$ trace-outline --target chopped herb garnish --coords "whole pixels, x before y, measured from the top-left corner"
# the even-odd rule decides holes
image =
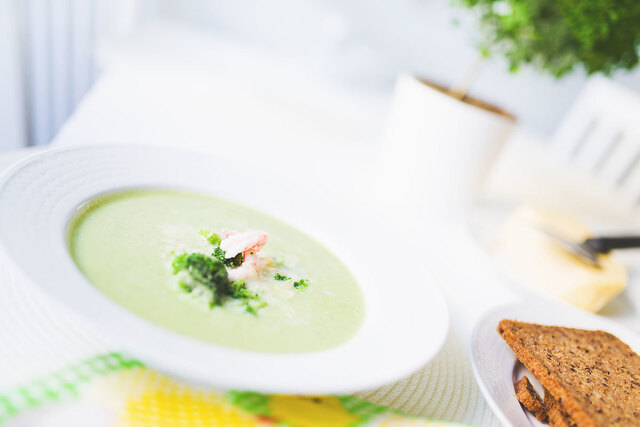
[[[218,235],[207,230],[202,230],[198,233],[207,239],[207,241],[214,246],[219,246],[221,242],[221,238]]]
[[[286,281],[291,279],[292,278],[283,275],[279,273],[275,273],[274,278],[275,280],[280,281]]]
[[[238,253],[237,255],[231,258],[227,258],[224,260],[224,264],[228,267],[235,268],[241,266],[244,261],[244,257],[243,253]]]
[[[221,238],[216,234],[215,233],[211,233],[211,235],[207,237],[207,241],[211,244],[215,246],[219,246],[221,242]]]
[[[213,257],[223,262],[224,264],[225,258],[225,251],[220,248],[221,247],[216,247],[213,253]]]
[[[300,280],[294,282],[293,286],[300,291],[304,291],[308,286],[308,281],[304,279],[300,279]]]
[[[261,302],[254,305],[248,304],[246,306],[246,311],[251,314],[254,315],[256,315],[258,310],[268,305],[266,302]]]

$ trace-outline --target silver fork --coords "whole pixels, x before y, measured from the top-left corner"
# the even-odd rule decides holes
[[[640,236],[614,236],[589,238],[581,242],[574,241],[548,228],[540,227],[538,229],[549,237],[560,247],[583,262],[593,267],[600,268],[599,255],[608,253],[612,250],[619,249],[640,248]]]

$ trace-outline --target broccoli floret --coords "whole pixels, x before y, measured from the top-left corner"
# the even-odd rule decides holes
[[[187,270],[187,264],[186,260],[189,254],[185,253],[178,256],[175,256],[172,262],[173,273],[174,275],[183,270]]]
[[[184,270],[188,273],[193,283],[202,285],[209,289],[212,293],[212,298],[211,303],[214,305],[220,305],[225,297],[229,294],[229,281],[227,271],[223,263],[218,259],[198,253],[185,254],[175,257],[172,263],[174,275]]]
[[[239,253],[235,256],[231,258],[226,258],[225,253],[226,252],[219,247],[216,247],[213,253],[213,257],[223,262],[225,266],[232,268],[239,267],[244,261],[244,257],[243,253]]]
[[[189,275],[190,281],[186,282],[183,280],[178,281],[178,285],[184,292],[190,292],[198,285],[202,285],[211,291],[212,297],[209,303],[209,307],[212,308],[217,305],[221,305],[229,298],[240,301],[245,307],[247,312],[256,316],[258,310],[267,305],[266,302],[261,301],[259,295],[249,290],[243,280],[230,281],[223,261],[216,257],[197,253],[185,253],[175,257],[172,263],[173,269],[173,273],[177,274],[184,271]]]
[[[291,279],[292,278],[283,275],[279,273],[275,273],[274,278],[275,280],[280,281],[286,281]]]
[[[294,282],[293,287],[300,291],[304,291],[308,286],[309,285],[308,281],[304,279],[300,279],[300,280]]]
[[[187,293],[190,293],[193,289],[191,285],[182,280],[181,279],[178,283],[178,287],[182,290]]]
[[[265,301],[260,301],[253,304],[249,303],[245,304],[245,306],[246,312],[251,314],[255,316],[256,315],[258,310],[268,305]]]

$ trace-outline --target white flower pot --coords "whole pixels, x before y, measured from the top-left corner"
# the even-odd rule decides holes
[[[478,193],[480,186],[499,150],[514,127],[515,121],[513,117],[496,108],[472,99],[459,100],[449,95],[446,90],[408,75],[403,75],[398,80],[385,134],[382,142],[380,164],[382,172],[381,187],[385,189],[390,205],[408,215],[418,219],[430,216],[443,216],[453,220],[463,218],[469,204]]]

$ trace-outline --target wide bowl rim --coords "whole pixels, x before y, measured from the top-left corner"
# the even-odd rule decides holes
[[[444,296],[431,275],[421,266],[419,273],[428,296],[433,299],[429,303],[435,314],[430,320],[437,318],[438,325],[419,325],[413,328],[418,333],[430,333],[429,340],[417,337],[402,343],[419,354],[403,358],[401,349],[387,349],[384,342],[369,345],[369,358],[356,365],[352,355],[336,350],[345,349],[346,345],[320,352],[287,354],[279,353],[259,353],[208,345],[200,342],[195,344],[191,340],[154,325],[144,327],[138,324],[142,320],[110,300],[107,307],[100,304],[98,312],[118,317],[120,326],[136,324],[135,331],[153,335],[155,340],[142,345],[133,331],[118,329],[110,322],[106,323],[90,316],[88,311],[80,309],[79,303],[70,301],[68,296],[43,283],[34,268],[26,267],[23,248],[17,251],[16,234],[20,233],[15,213],[7,205],[7,188],[17,177],[27,180],[20,185],[47,185],[46,178],[54,181],[65,171],[49,169],[48,163],[61,168],[70,160],[97,163],[100,158],[114,158],[114,171],[121,167],[117,162],[136,162],[124,159],[128,156],[154,161],[154,155],[166,162],[168,158],[191,159],[202,159],[203,154],[180,149],[120,144],[79,147],[52,148],[33,155],[11,166],[0,178],[0,203],[8,215],[0,215],[0,252],[15,270],[33,286],[115,339],[132,355],[140,358],[148,365],[172,375],[189,381],[226,388],[248,389],[268,392],[309,394],[354,392],[389,383],[406,376],[418,369],[437,354],[444,342],[449,328],[449,314]],[[252,376],[207,374],[172,360],[172,356],[158,353],[162,342],[169,342],[176,346],[186,346],[193,351],[202,351],[202,346],[207,346],[222,355],[222,360],[241,360],[246,363],[260,363],[266,370],[257,375],[255,369]],[[315,238],[319,237],[311,227],[286,218],[282,219]],[[95,298],[109,299],[94,288],[82,295],[91,304],[97,304]],[[66,183],[68,192],[62,194],[67,207],[76,203],[72,184]],[[342,375],[332,374],[328,364],[337,364],[335,372],[340,372],[339,365],[345,357],[351,362],[351,369],[342,369]],[[79,270],[76,275],[64,276],[63,280],[80,283]],[[26,207],[34,201],[23,195],[19,198]],[[274,215],[269,209],[250,204],[252,208]],[[392,332],[380,329],[382,337],[393,338]],[[45,197],[41,190],[34,190],[36,199]],[[35,172],[51,173],[49,177],[39,178]],[[55,240],[64,234],[66,230],[57,230]],[[371,354],[380,354],[381,360],[376,363]],[[426,314],[416,313],[417,318],[430,319]],[[60,280],[53,271],[51,281]],[[290,369],[282,369],[282,363],[291,365]],[[399,364],[384,358],[397,358]],[[394,319],[389,315],[386,320],[393,324]],[[310,363],[316,364],[313,370],[309,370]],[[89,283],[85,278],[80,287]],[[396,307],[396,314],[404,316]],[[360,352],[360,359],[368,355]],[[48,199],[56,199],[47,193]],[[198,356],[202,364],[205,358]],[[319,239],[323,245],[327,242]],[[410,320],[406,315],[402,319]]]

